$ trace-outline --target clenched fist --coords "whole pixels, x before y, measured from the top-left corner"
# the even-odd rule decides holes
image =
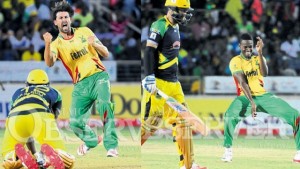
[[[51,34],[48,32],[47,32],[43,34],[43,36],[45,43],[51,43],[52,42],[52,38],[53,38]]]

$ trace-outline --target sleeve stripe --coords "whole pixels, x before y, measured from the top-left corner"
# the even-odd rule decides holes
[[[233,72],[231,73],[233,74],[240,73],[244,73],[243,72],[242,70],[238,70]]]
[[[150,43],[157,46],[158,44],[158,43],[152,40],[148,39],[147,42],[148,43]]]

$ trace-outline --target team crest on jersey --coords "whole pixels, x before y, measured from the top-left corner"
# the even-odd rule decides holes
[[[179,41],[175,41],[172,46],[172,49],[179,49],[180,47],[180,42]]]
[[[80,38],[82,43],[86,42],[86,37],[85,39],[82,35]]]

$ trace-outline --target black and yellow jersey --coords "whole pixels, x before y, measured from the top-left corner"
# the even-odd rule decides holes
[[[12,97],[10,113],[9,113],[8,117],[10,117],[18,115],[27,115],[27,114],[40,112],[45,113],[52,113],[57,117],[61,107],[62,100],[60,92],[46,85],[35,85],[33,86],[29,86],[16,90]]]
[[[167,81],[174,82],[178,81],[177,75],[178,69],[178,57],[180,46],[180,39],[179,28],[178,24],[172,25],[165,16],[164,17],[152,23],[149,34],[148,38],[148,42],[149,41],[158,45],[156,52],[157,52],[154,59],[155,61],[155,66],[154,64],[155,69],[154,71],[155,77],[162,79]]]

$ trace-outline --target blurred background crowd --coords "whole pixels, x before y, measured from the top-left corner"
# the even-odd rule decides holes
[[[140,23],[141,17],[140,4],[140,0],[68,0],[75,12],[72,22],[73,27],[85,26],[89,27],[102,42],[110,50],[110,55],[106,60],[140,60]],[[42,36],[46,31],[51,32],[55,39],[59,31],[54,27],[52,19],[51,4],[50,0],[0,0],[0,61],[27,61],[32,60],[39,61],[43,60],[44,42]]]
[[[231,75],[228,65],[231,58],[236,55],[240,54],[239,43],[239,34],[247,32],[253,35],[255,45],[256,43],[256,36],[262,37],[265,45],[263,53],[267,60],[269,68],[269,75],[274,76],[295,76],[300,75],[300,0],[279,0],[275,1],[271,0],[208,0],[204,1],[196,0],[191,0],[191,8],[194,8],[193,16],[189,24],[185,27],[181,26],[181,47],[179,59],[180,75],[199,76],[201,77],[209,75]],[[152,22],[163,16],[166,12],[164,5],[165,0],[142,0],[142,32],[141,41],[144,46],[149,28]]]

